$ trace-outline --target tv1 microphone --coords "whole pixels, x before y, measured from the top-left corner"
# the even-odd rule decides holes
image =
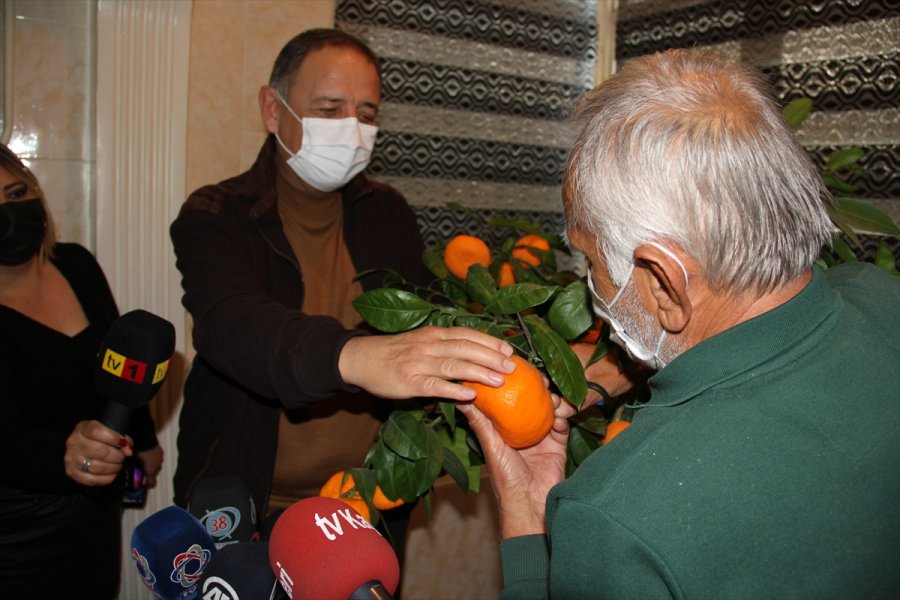
[[[399,584],[399,561],[392,547],[372,525],[354,509],[336,498],[313,497],[301,500],[288,507],[274,524],[269,543],[269,558],[271,567],[283,588],[291,599],[338,600],[389,600]]]
[[[173,505],[156,512],[135,527],[131,539],[131,556],[139,575],[148,589],[162,600],[192,600],[197,598],[200,581],[205,569],[216,551],[214,544],[204,528],[197,519],[184,509]]]
[[[100,345],[95,373],[95,384],[97,391],[108,401],[101,422],[111,429],[121,434],[127,433],[132,411],[147,404],[156,394],[166,377],[175,346],[175,328],[170,322],[142,309],[136,309],[120,316],[112,325]]]
[[[199,520],[213,540],[218,550],[225,546],[233,543],[256,541],[259,537],[256,508],[250,491],[240,477],[228,475],[211,477],[202,479],[193,486],[187,501],[187,510]]]
[[[283,600],[288,597],[277,580],[269,565],[269,544],[264,541],[232,544],[225,546],[216,552],[205,570],[201,581],[198,600]]]

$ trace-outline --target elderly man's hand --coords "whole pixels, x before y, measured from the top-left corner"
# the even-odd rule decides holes
[[[492,336],[464,327],[426,327],[417,330],[389,336],[361,336],[350,339],[342,350],[339,361],[340,373],[345,382],[362,388],[377,396],[390,399],[404,399],[416,397],[437,397],[458,401],[474,400],[474,390],[453,382],[462,380],[479,382],[496,388],[503,384],[503,375],[514,371],[514,364],[509,358],[513,351],[509,344]]]
[[[552,429],[542,441],[532,447],[516,450],[505,444],[489,419],[472,404],[460,404],[459,408],[467,418],[480,443],[484,453],[493,491],[499,507],[501,539],[524,535],[546,533],[545,514],[546,499],[550,489],[564,479],[569,426],[567,419],[575,413],[575,409],[554,394],[555,417]]]

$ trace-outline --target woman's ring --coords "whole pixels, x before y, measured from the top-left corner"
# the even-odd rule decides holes
[[[82,462],[81,469],[84,473],[90,473],[89,469],[92,463],[92,460],[86,457],[85,457]]]

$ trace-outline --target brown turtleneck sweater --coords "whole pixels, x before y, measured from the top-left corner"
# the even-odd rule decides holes
[[[381,423],[373,414],[374,400],[366,394],[338,394],[333,398],[298,409],[281,412],[276,461],[268,511],[286,507],[301,498],[317,495],[320,487],[337,470],[361,466]],[[305,287],[305,294],[302,309],[306,314],[327,315],[335,318],[348,328],[357,326],[362,321],[350,302],[363,292],[361,285],[353,280],[356,273],[345,244],[343,234],[343,212],[340,194],[336,192],[325,199],[296,201],[296,191],[280,184],[278,188],[278,210],[286,236],[300,265]]]

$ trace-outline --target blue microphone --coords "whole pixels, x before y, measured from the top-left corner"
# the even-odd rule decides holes
[[[197,598],[201,578],[216,549],[212,540],[206,530],[197,519],[184,509],[173,505],[155,513],[140,523],[133,531],[131,541],[131,555],[139,575],[149,590],[163,600],[192,600]]]

